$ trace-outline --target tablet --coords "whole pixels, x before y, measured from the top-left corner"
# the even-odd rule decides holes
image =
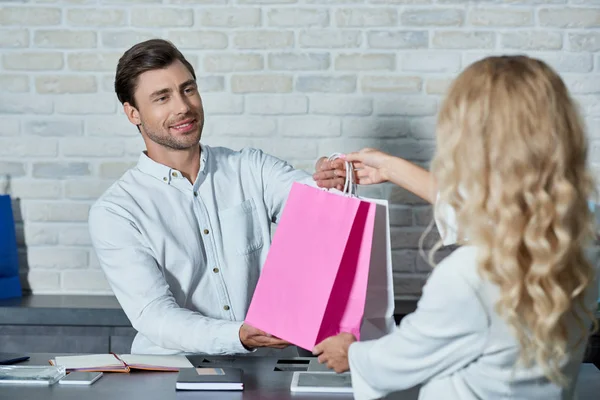
[[[349,372],[339,374],[329,371],[317,371],[313,372],[307,371],[297,371],[293,373],[292,382],[290,388],[291,392],[317,392],[340,393],[352,393],[351,376]]]

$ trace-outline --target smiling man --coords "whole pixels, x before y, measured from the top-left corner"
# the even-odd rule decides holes
[[[134,45],[120,59],[116,70],[115,91],[130,122],[138,127],[146,146],[136,166],[128,171],[102,195],[90,210],[89,225],[93,245],[109,284],[137,333],[132,346],[131,353],[170,354],[182,352],[214,354],[246,353],[258,347],[284,348],[287,343],[243,323],[245,316],[270,245],[270,225],[279,219],[291,185],[294,181],[312,182],[310,175],[256,149],[234,150],[200,145],[204,113],[193,67],[170,42],[155,39]],[[316,164],[321,178],[318,186],[333,187],[341,185],[343,170],[322,159]]]

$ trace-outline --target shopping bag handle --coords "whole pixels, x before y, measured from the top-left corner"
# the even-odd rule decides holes
[[[347,161],[344,161],[346,172],[345,182],[344,187],[342,191],[345,194],[352,196],[356,196],[357,188],[353,172],[353,168],[351,162]],[[333,153],[328,157],[328,161],[332,161],[336,159],[341,158],[342,153]]]

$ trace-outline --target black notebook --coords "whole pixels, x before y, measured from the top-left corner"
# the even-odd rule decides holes
[[[183,368],[179,370],[176,385],[176,390],[243,390],[243,371],[238,368],[231,368]]]

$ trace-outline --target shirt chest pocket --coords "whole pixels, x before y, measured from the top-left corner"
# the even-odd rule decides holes
[[[263,247],[263,241],[258,212],[253,199],[249,199],[236,206],[224,210],[219,213],[221,225],[224,248],[224,252],[233,252],[239,255],[247,255]]]

